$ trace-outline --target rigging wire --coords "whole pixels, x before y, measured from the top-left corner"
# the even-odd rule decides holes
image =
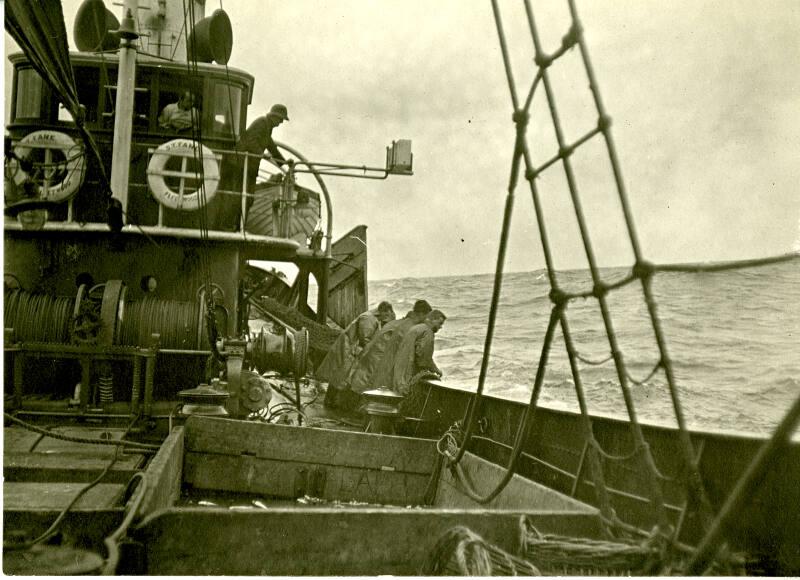
[[[792,252],[785,254],[753,259],[749,259],[714,263],[708,264],[700,263],[661,265],[652,265],[653,271],[658,272],[702,273],[713,273],[757,267],[760,267],[789,262],[800,259],[800,252]]]
[[[199,180],[199,192],[200,206],[198,215],[201,244],[200,258],[201,274],[206,292],[205,291],[207,331],[212,353],[219,361],[220,355],[216,343],[218,332],[216,325],[214,292],[212,286],[209,230],[208,201],[205,186],[205,182],[202,143],[202,114],[196,106],[197,118],[192,121],[192,137],[197,145],[193,150],[193,158],[196,176]],[[188,32],[195,21],[194,3],[189,0],[187,10],[187,0],[183,0],[184,24],[187,34],[187,53],[191,53],[191,58],[187,58],[187,72],[190,78],[200,78],[196,47],[197,39],[195,35]],[[189,38],[192,46],[188,45]]]
[[[578,191],[576,178],[570,159],[573,149],[566,144],[556,102],[555,94],[547,68],[552,61],[542,62],[544,54],[530,3],[526,0],[525,7],[529,27],[537,58],[537,64],[544,68],[542,74],[543,86],[561,159],[561,163],[567,183],[574,212],[580,231],[586,257],[595,287],[598,302],[611,352],[613,353],[617,377],[627,412],[632,435],[637,446],[643,444],[644,436],[639,423],[635,406],[625,370],[624,356],[618,344],[606,298],[607,291],[601,286],[602,282],[589,234],[588,226]],[[644,453],[642,462],[648,479],[652,501],[661,527],[666,530],[670,525],[668,517],[666,513],[662,487],[655,474],[653,457],[648,453]],[[580,34],[573,34],[569,39],[565,38],[565,43],[574,46],[578,41]],[[571,32],[580,30],[574,17]]]
[[[641,461],[648,478],[652,502],[661,528],[666,531],[670,528],[658,471],[639,424],[629,385],[641,383],[631,378],[618,345],[606,298],[608,292],[626,285],[636,280],[640,282],[661,356],[646,382],[662,367],[666,376],[681,437],[682,449],[689,476],[689,492],[697,500],[703,521],[708,523],[709,505],[697,469],[696,456],[688,435],[650,285],[650,279],[656,269],[643,261],[609,128],[611,123],[602,104],[584,43],[581,26],[572,0],[569,1],[572,23],[558,50],[550,56],[543,52],[530,3],[526,0],[524,5],[538,68],[523,108],[519,104],[498,2],[491,0],[512,103],[514,109],[513,120],[516,126],[516,137],[488,323],[476,395],[472,399],[464,420],[466,430],[463,441],[455,453],[447,453],[451,466],[458,463],[466,450],[475,422],[475,414],[483,394],[502,282],[514,195],[521,159],[525,162],[525,178],[529,182],[551,289],[549,298],[559,307],[559,317],[580,406],[586,440],[594,441],[577,360],[598,364],[613,360],[627,410],[636,451],[641,450]],[[600,276],[570,159],[574,150],[601,133],[604,137],[636,262],[629,277],[611,284],[606,283]],[[558,162],[563,168],[593,282],[592,290],[577,294],[568,294],[559,288],[540,205],[536,179],[541,172]],[[565,141],[548,72],[550,65],[575,46],[579,48],[598,112],[598,125],[571,145]],[[576,297],[596,299],[600,308],[612,357],[604,361],[589,361],[579,356],[572,342],[566,312],[567,303]],[[543,87],[559,150],[557,155],[538,169],[533,165],[525,134],[534,93],[540,82]],[[601,508],[605,516],[610,514],[598,451],[594,446],[589,446],[589,457]],[[505,477],[510,479],[513,461]]]
[[[645,302],[647,306],[656,342],[658,346],[678,428],[682,454],[689,474],[689,490],[698,504],[701,523],[707,529],[711,521],[711,505],[703,485],[699,470],[697,453],[691,440],[680,400],[677,385],[668,352],[666,341],[657,312],[657,308],[651,288],[651,274],[644,268],[636,268],[644,262],[627,194],[610,127],[610,121],[605,109],[583,35],[574,0],[567,0],[570,12],[577,34],[577,43],[589,83],[589,87],[598,112],[598,126],[602,131],[613,173],[618,196],[627,228],[629,240],[635,257],[634,273],[638,273]],[[652,465],[652,457],[648,455],[647,461]],[[526,10],[530,13],[529,4],[526,0]]]
[[[488,503],[498,495],[506,486],[513,476],[518,462],[521,456],[524,445],[528,438],[531,422],[536,410],[538,399],[543,385],[547,361],[555,330],[561,316],[562,311],[566,304],[557,304],[552,309],[543,344],[536,376],[529,403],[525,409],[524,415],[516,433],[514,445],[509,462],[504,475],[496,486],[489,492],[482,496],[476,492],[466,476],[460,463],[453,461],[453,456],[445,449],[444,454],[449,460],[464,491],[470,498],[482,504]],[[466,441],[461,449],[466,448]]]
[[[236,122],[240,123],[241,119],[238,115],[238,111],[234,112],[233,106],[232,89],[228,60],[227,58],[224,64],[226,80],[226,85],[228,100],[228,115],[231,137],[233,140],[233,155],[238,159],[239,154],[238,149],[239,138],[236,132]],[[238,205],[239,219],[242,233],[246,236],[245,221],[245,216],[242,210],[241,199]],[[240,194],[243,198],[246,194],[247,188],[247,172],[243,171],[242,180],[242,190]],[[254,161],[247,154],[246,165]],[[221,0],[220,1],[220,10],[224,10]],[[243,127],[239,126],[240,132],[243,132]],[[235,113],[238,120],[234,121]],[[260,164],[261,161],[255,161]]]
[[[172,51],[172,53],[169,58],[169,60],[174,60],[175,55],[180,44],[180,39],[184,34],[186,30],[185,6],[184,2],[184,21],[183,21]],[[188,38],[188,33],[187,36]]]
[[[561,325],[583,419],[584,435],[589,444],[589,457],[598,497],[604,517],[608,519],[609,507],[599,457],[613,457],[602,450],[593,435],[580,377],[577,361],[595,365],[613,360],[628,413],[635,450],[629,457],[639,456],[649,480],[651,497],[662,531],[667,532],[671,527],[666,516],[663,492],[659,480],[667,480],[655,464],[638,422],[629,384],[641,385],[648,381],[660,370],[664,370],[677,423],[690,499],[694,501],[704,527],[708,527],[711,513],[710,506],[697,466],[697,457],[688,433],[651,286],[653,275],[658,272],[714,272],[786,262],[800,258],[800,253],[717,264],[652,265],[642,257],[610,130],[611,122],[602,104],[573,0],[569,0],[572,24],[559,49],[550,56],[542,51],[529,0],[525,0],[525,9],[536,55],[537,72],[524,105],[520,110],[499,8],[496,0],[491,0],[514,112],[513,118],[517,132],[501,236],[486,338],[476,394],[471,400],[464,421],[466,428],[461,444],[451,435],[446,434],[441,441],[449,441],[447,450],[439,449],[448,459],[458,475],[458,464],[469,443],[475,421],[475,412],[482,399],[496,318],[498,297],[501,289],[514,192],[521,158],[525,161],[525,177],[530,186],[551,288],[550,297],[555,305],[564,304],[560,311]],[[569,157],[575,149],[601,133],[604,137],[635,260],[631,274],[614,283],[606,283],[600,276]],[[541,172],[559,161],[563,167],[593,282],[591,290],[578,293],[566,293],[558,287],[535,180]],[[606,299],[607,293],[636,281],[640,281],[655,337],[661,356],[645,380],[636,380],[631,376],[617,342]],[[598,125],[573,144],[565,143],[547,70],[554,61],[575,46],[579,48],[598,113]],[[566,303],[577,298],[593,298],[597,300],[602,315],[612,356],[601,361],[593,361],[580,356],[573,345],[566,314]],[[536,169],[531,161],[529,149],[524,135],[534,94],[539,82],[543,85],[559,148],[558,155]],[[513,469],[513,460],[504,478],[509,479]]]

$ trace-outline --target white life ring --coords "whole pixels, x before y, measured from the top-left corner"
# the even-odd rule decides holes
[[[154,151],[147,168],[148,184],[153,195],[162,205],[176,210],[191,211],[201,207],[201,193],[204,188],[205,203],[211,202],[216,193],[220,178],[219,166],[213,152],[206,146],[189,139],[174,139],[162,144]],[[198,179],[198,172],[186,170],[185,162],[181,164],[183,170],[177,171],[165,169],[167,162],[174,157],[182,157],[188,159],[196,159],[202,154],[203,167],[202,174],[204,186],[189,193],[183,193],[185,179]],[[166,184],[165,177],[180,178],[179,191],[174,191]]]
[[[12,180],[18,188],[28,181],[34,182],[38,199],[57,202],[65,201],[79,190],[85,177],[86,163],[83,146],[66,134],[50,130],[40,130],[25,135],[14,148],[15,158],[8,160],[6,167],[6,177]],[[30,173],[23,170],[19,160],[28,158],[35,149],[45,150],[44,159],[31,161],[34,170]],[[60,151],[65,160],[54,159],[47,152],[53,150]]]

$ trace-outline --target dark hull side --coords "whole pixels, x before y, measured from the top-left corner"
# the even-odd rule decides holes
[[[794,442],[780,460],[781,467],[768,473],[758,491],[746,504],[729,539],[733,549],[758,555],[767,574],[800,574],[800,485],[800,444]],[[540,407],[536,410],[517,470],[519,474],[599,508],[586,455],[581,417],[576,413]],[[592,417],[594,436],[607,456],[602,461],[605,480],[613,509],[621,519],[646,531],[656,524],[655,511],[649,500],[648,485],[640,454],[635,452],[629,422],[612,418]],[[715,514],[766,439],[744,434],[692,432],[691,439],[699,455],[700,473]],[[643,431],[661,475],[667,511],[683,542],[695,546],[703,534],[699,519],[686,512],[687,493],[677,429],[643,424]],[[476,415],[479,424],[469,450],[494,463],[507,465],[517,429],[527,404],[487,396]],[[425,386],[427,399],[420,422],[410,427],[416,436],[436,437],[464,418],[472,393],[447,387],[433,380]]]

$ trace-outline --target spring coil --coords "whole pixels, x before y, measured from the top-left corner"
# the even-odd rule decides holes
[[[132,379],[132,389],[131,400],[134,408],[138,408],[138,404],[141,394],[142,370],[142,358],[137,357],[133,364]]]
[[[205,336],[198,327],[199,303],[147,298],[126,303],[120,336],[121,345],[130,346],[149,346],[151,334],[158,333],[160,337],[161,348],[188,349],[201,349],[199,336]]]
[[[100,403],[102,405],[113,403],[114,399],[113,394],[113,375],[108,374],[99,377],[98,382],[98,387]]]
[[[6,328],[15,328],[15,340],[22,342],[36,342],[59,343],[68,341],[72,310],[74,302],[73,298],[56,297],[39,293],[34,294],[21,289],[14,289],[5,291],[4,324]]]

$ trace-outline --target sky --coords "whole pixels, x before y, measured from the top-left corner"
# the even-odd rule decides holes
[[[490,1],[469,0],[294,0],[290,2],[223,0],[235,31],[231,66],[250,72],[257,78],[248,120],[264,114],[274,102],[286,104],[290,118],[274,134],[313,161],[384,166],[385,147],[397,138],[413,140],[414,174],[378,181],[333,177],[325,178],[334,204],[334,239],[360,223],[368,224],[369,276],[374,279],[486,273],[495,269],[514,142],[511,102]],[[761,7],[749,0],[575,0],[605,108],[613,120],[612,133],[644,258],[661,263],[740,259],[787,253],[800,239],[800,4],[795,0],[775,0]],[[633,257],[602,140],[596,138],[571,158],[597,262],[602,266],[630,265]],[[561,166],[557,164],[536,179],[557,269],[584,268],[587,264]],[[567,142],[574,141],[596,126],[597,118],[576,49],[549,69]],[[506,269],[523,272],[545,266],[528,184],[523,181],[517,187]],[[530,88],[534,71],[532,45],[520,1],[500,0],[518,92],[524,97]],[[535,164],[551,158],[557,150],[541,85],[534,96],[528,138]],[[566,1],[533,2],[544,50],[554,52],[567,29]],[[69,32],[78,1],[64,1]],[[206,14],[218,8],[220,0],[206,0]],[[5,52],[14,48],[6,34]]]

